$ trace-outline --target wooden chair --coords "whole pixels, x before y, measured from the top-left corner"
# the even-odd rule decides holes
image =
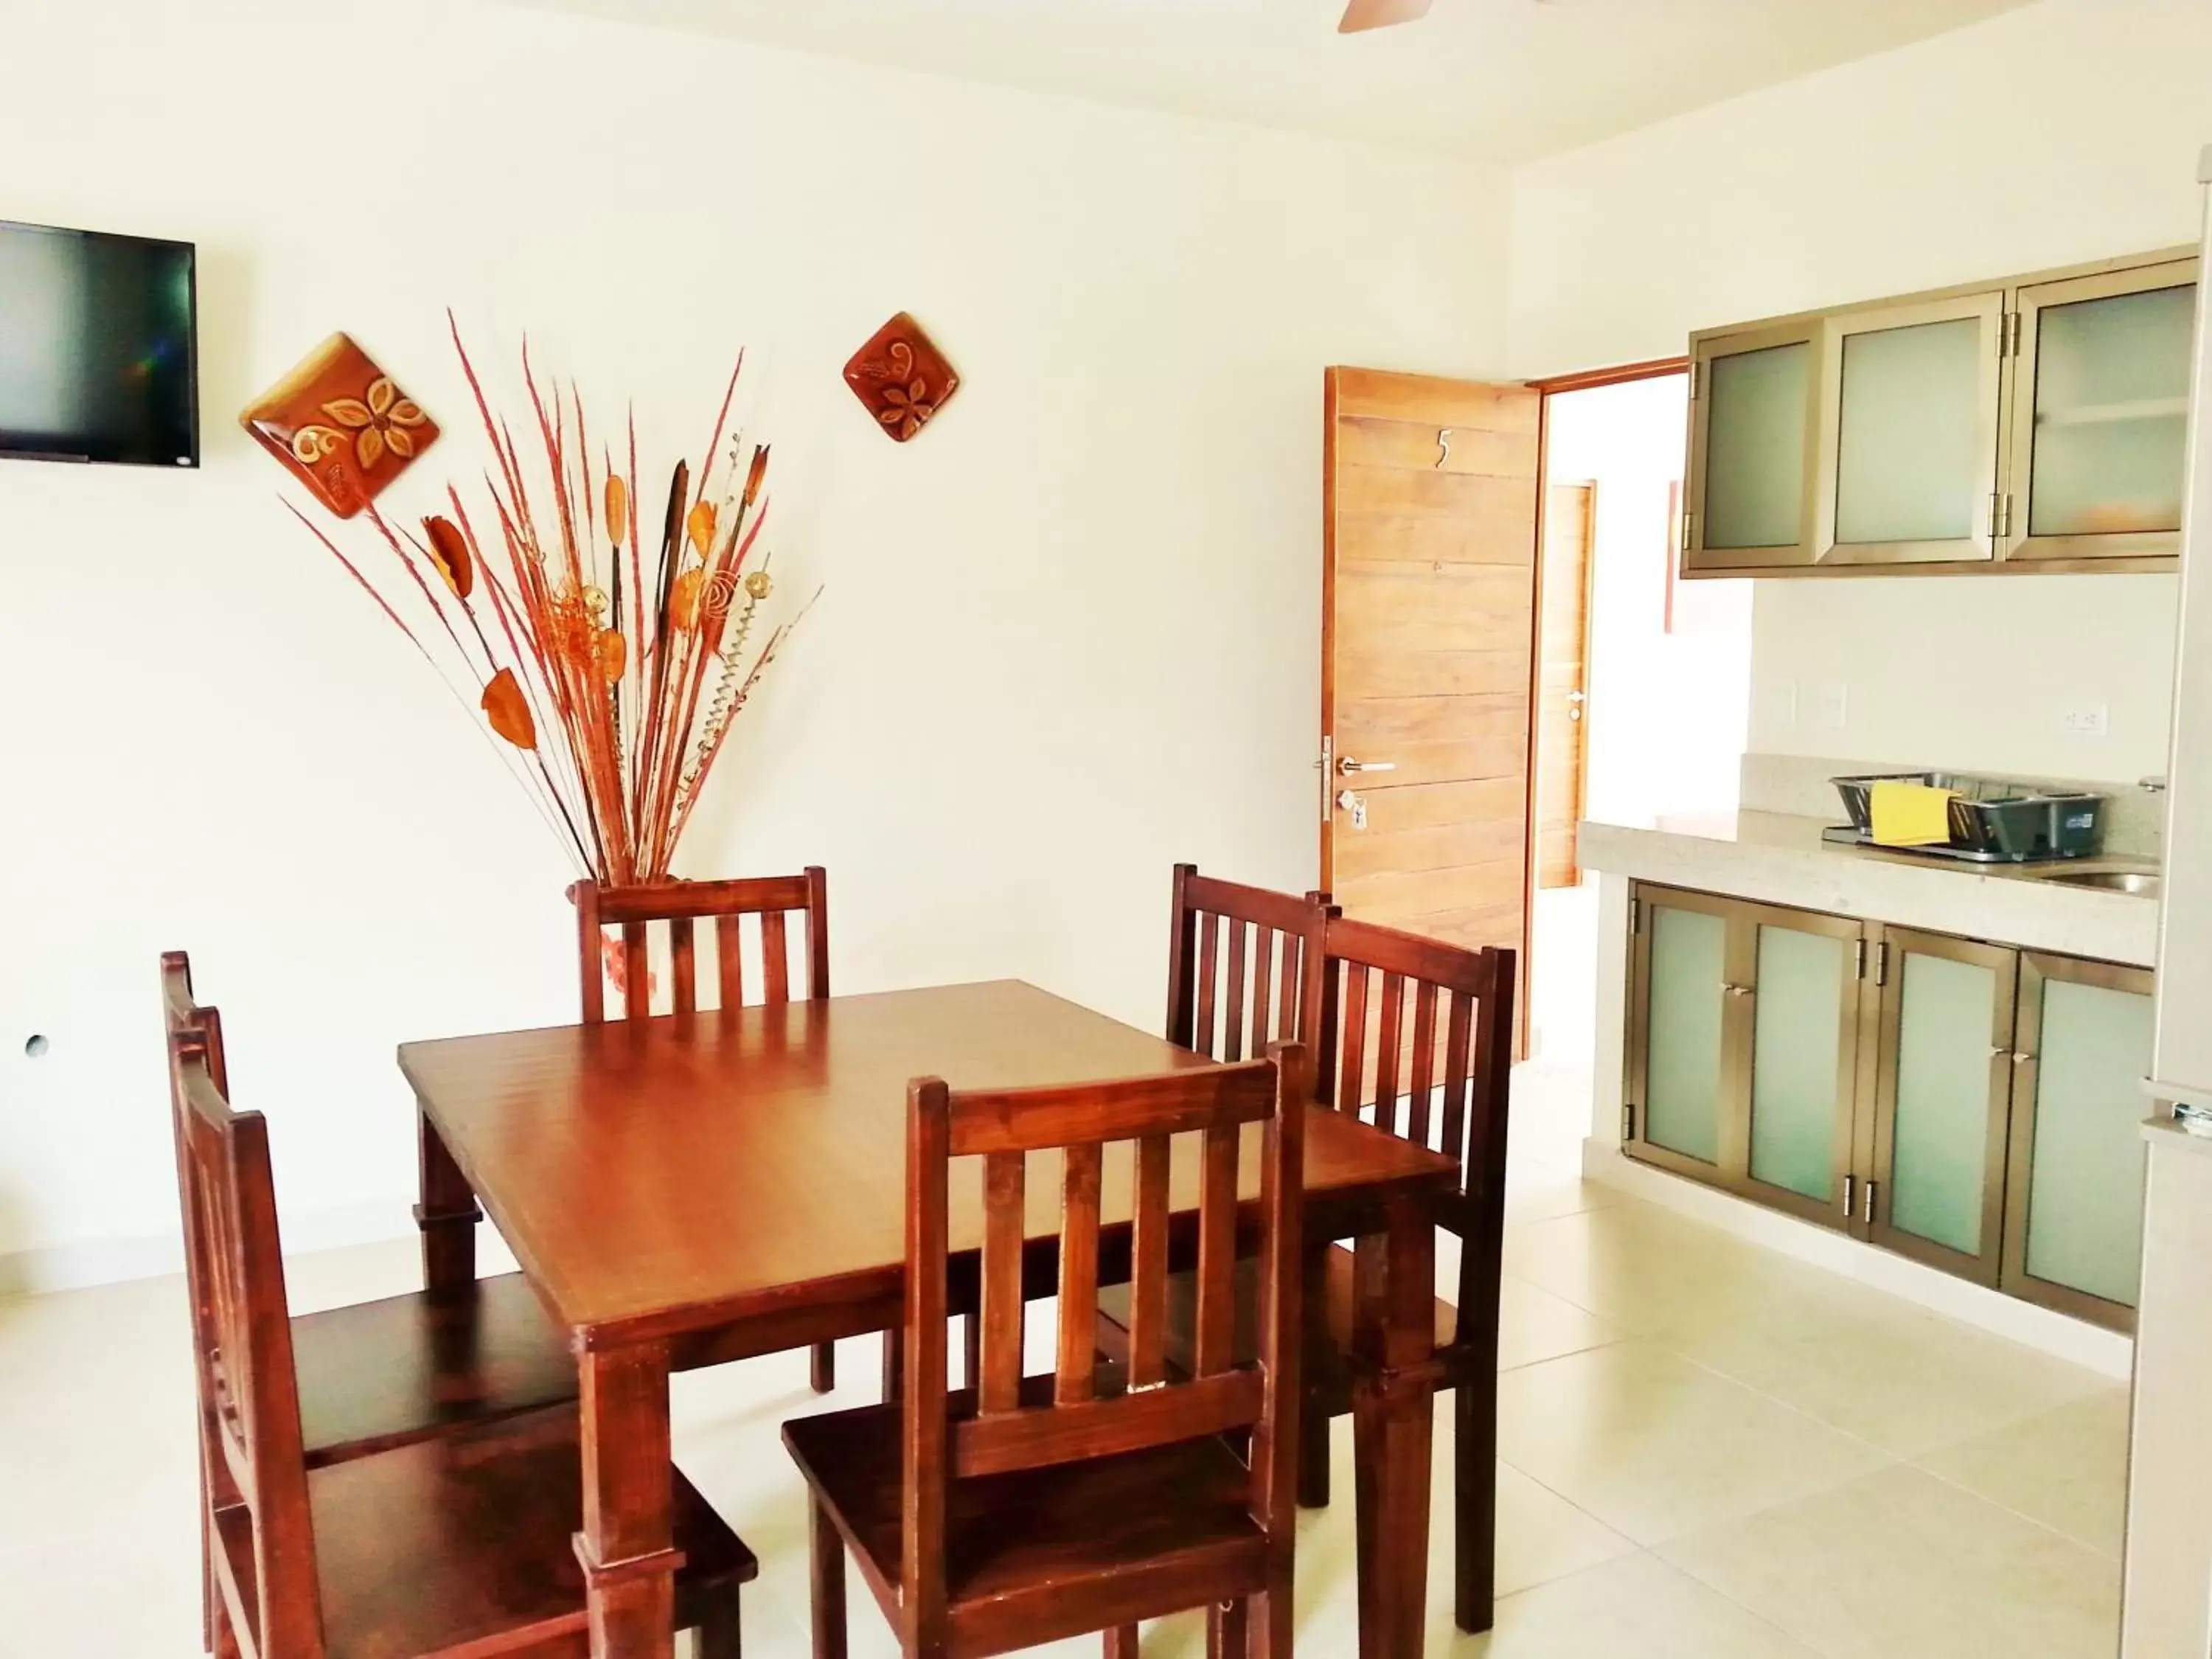
[[[290,1322],[303,1457],[315,1469],[574,1400],[578,1390],[575,1359],[521,1274],[511,1273],[474,1281],[465,1297],[434,1297],[421,1291],[306,1315]],[[172,1075],[172,1117],[178,1163],[187,1291],[200,1359],[195,1374],[204,1414],[219,1394],[204,1358],[214,1350],[210,1328],[216,1277],[199,1208],[191,1201],[186,1104]],[[161,983],[168,1036],[190,1042],[201,1055],[216,1091],[228,1098],[227,1059],[219,1011],[196,1004],[186,953],[173,951],[161,957]],[[204,1633],[212,1642],[216,1603],[210,1540],[202,1538],[209,1570]],[[204,1496],[217,1451],[214,1440],[204,1437],[201,1450]]]
[[[1455,1620],[1469,1633],[1490,1628],[1493,1595],[1495,1442],[1497,1308],[1514,1013],[1515,952],[1501,948],[1474,951],[1345,918],[1325,904],[1307,951],[1315,969],[1305,978],[1300,1030],[1314,1045],[1316,1101],[1457,1158],[1462,1178],[1437,1220],[1461,1241],[1457,1303],[1436,1302],[1436,1338],[1444,1387],[1455,1390]],[[1356,1308],[1354,1254],[1327,1239],[1309,1240],[1304,1269],[1305,1330],[1298,1473],[1298,1502],[1321,1507],[1329,1501],[1329,1420],[1352,1409],[1352,1335]],[[1170,1280],[1170,1363],[1182,1369],[1193,1362],[1194,1294],[1185,1275]],[[1103,1301],[1098,1346],[1110,1356],[1127,1347],[1131,1316],[1126,1296],[1110,1291]],[[1242,1271],[1237,1353],[1255,1353],[1257,1297],[1249,1266]]]
[[[204,1436],[212,1447],[207,1526],[214,1565],[213,1650],[220,1659],[404,1659],[526,1654],[578,1659],[587,1637],[585,1585],[571,1540],[580,1526],[582,1483],[576,1410],[561,1406],[319,1467],[312,1466],[285,1287],[264,1120],[257,1113],[234,1113],[216,1083],[204,1034],[188,1027],[169,1039],[172,1088],[179,1103],[185,1200],[204,1251],[205,1310],[195,1309]],[[684,1553],[675,1609],[678,1624],[699,1629],[705,1659],[732,1659],[738,1652],[738,1587],[755,1576],[757,1562],[673,1468],[677,1545]]]
[[[580,880],[568,890],[576,910],[583,1022],[592,1024],[606,1019],[606,992],[615,962],[621,963],[616,985],[626,1018],[647,1018],[654,1000],[651,927],[665,927],[671,972],[670,1012],[690,1014],[699,1011],[697,924],[707,923],[716,966],[716,1008],[742,1006],[746,981],[743,935],[744,917],[757,917],[761,1002],[774,1006],[792,1000],[788,915],[802,915],[805,950],[805,997],[818,1000],[830,996],[826,870],[811,866],[798,876],[699,882],[679,881],[617,888]],[[835,1345],[824,1341],[811,1348],[811,1385],[817,1394],[835,1387]],[[608,960],[614,945],[607,930],[619,928],[618,954]]]
[[[1243,1651],[1248,1616],[1256,1620],[1252,1650],[1279,1659],[1291,1653],[1298,1237],[1307,1063],[1303,1048],[1278,1044],[1267,1060],[1136,1079],[1009,1091],[955,1092],[934,1078],[909,1085],[906,1370],[902,1402],[787,1422],[784,1438],[812,1492],[814,1655],[843,1659],[845,1552],[850,1550],[908,1655],[921,1659],[998,1653],[1102,1631],[1109,1656],[1134,1656],[1136,1621],[1200,1606],[1209,1608],[1211,1654]],[[1054,1376],[1022,1377],[1025,1187],[1030,1156],[1060,1150],[1058,1358]],[[956,1224],[951,1200],[950,1161],[981,1158],[983,1351],[979,1389],[948,1395],[945,1316],[952,1232],[971,1235],[969,1200]],[[1131,1258],[1136,1315],[1127,1371],[1099,1365],[1093,1346],[1102,1212],[1109,1172],[1133,1179]],[[1255,1364],[1232,1364],[1240,1126],[1262,1124]],[[1196,1348],[1188,1373],[1170,1377],[1164,1352],[1172,1192],[1196,1188]],[[1176,1135],[1201,1142],[1178,1170],[1171,1147]]]
[[[1170,1042],[1230,1062],[1263,1053],[1270,1039],[1304,1040],[1304,994],[1311,939],[1329,896],[1312,891],[1301,897],[1205,877],[1191,864],[1180,864],[1174,870],[1167,1030]]]

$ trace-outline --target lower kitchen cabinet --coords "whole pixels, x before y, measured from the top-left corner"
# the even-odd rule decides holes
[[[2038,954],[2022,955],[2002,1280],[2004,1289],[2085,1318],[2131,1328],[2137,1285],[2145,1170],[2141,1080],[2150,1073],[2154,977],[2148,970]]]
[[[1863,929],[1856,921],[1676,890],[1639,889],[1632,981],[1628,1136],[1632,1153],[1644,1160],[1835,1227],[1845,1225],[1844,1185],[1850,1170]]]
[[[2151,975],[2148,971],[1706,894],[1639,884],[1633,894],[1625,1143],[1628,1155],[2081,1317],[2130,1328],[2139,1247],[2143,1165],[2139,1082],[2149,1068]]]
[[[1861,1225],[1873,1241],[1989,1285],[1999,1277],[2004,1173],[2012,1082],[2010,1060],[2020,960],[2010,948],[1883,927],[1874,948],[1879,1023],[1875,1071],[1873,1145],[1861,1204]]]

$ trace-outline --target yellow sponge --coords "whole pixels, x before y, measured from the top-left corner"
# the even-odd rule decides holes
[[[1902,781],[1882,781],[1873,783],[1869,793],[1872,840],[1885,846],[1916,846],[1948,843],[1950,839],[1948,805],[1955,791]]]

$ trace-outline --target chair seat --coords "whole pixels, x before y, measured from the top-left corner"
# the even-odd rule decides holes
[[[510,1273],[477,1280],[473,1295],[435,1297],[416,1292],[298,1316],[292,1322],[304,1444],[311,1468],[410,1443],[472,1422],[507,1418],[573,1400],[577,1393],[576,1360],[521,1273]]]
[[[1355,1255],[1351,1249],[1338,1244],[1327,1250],[1324,1316],[1332,1353],[1340,1357],[1351,1352],[1355,1308]],[[1194,1361],[1193,1322],[1195,1301],[1195,1274],[1185,1272],[1169,1276],[1166,1347],[1169,1364],[1187,1376]],[[1234,1357],[1237,1364],[1253,1363],[1256,1353],[1258,1263],[1249,1257],[1239,1260]],[[1124,1360],[1129,1317],[1127,1285],[1102,1288],[1098,1301],[1102,1330],[1102,1346],[1114,1360]],[[1309,1388],[1318,1391],[1334,1416],[1350,1408],[1349,1382],[1341,1367],[1332,1365],[1324,1375],[1308,1376]],[[1435,1340],[1439,1348],[1454,1344],[1457,1332],[1457,1310],[1440,1297],[1434,1303]]]
[[[1086,1462],[951,1482],[945,1510],[948,1623],[957,1650],[995,1652],[994,1632],[1019,1631],[1021,1647],[1100,1628],[1099,1621],[1054,1626],[1055,1607],[1078,1586],[1109,1586],[1113,1625],[1164,1615],[1194,1605],[1187,1586],[1207,1583],[1218,1600],[1263,1589],[1265,1536],[1247,1511],[1249,1471],[1218,1436]],[[894,1403],[787,1421],[784,1441],[884,1607],[895,1617],[904,1540],[901,1408]]]
[[[572,1539],[582,1523],[579,1419],[572,1410],[560,1410],[449,1435],[315,1470],[309,1477],[309,1495],[328,1659],[431,1659],[432,1656],[489,1651],[586,1631],[586,1589]],[[678,1626],[696,1624],[700,1605],[756,1577],[758,1561],[678,1471],[672,1468],[674,1541],[686,1560],[678,1577]],[[243,1599],[251,1599],[252,1561],[247,1517],[236,1508],[216,1516],[217,1530]]]

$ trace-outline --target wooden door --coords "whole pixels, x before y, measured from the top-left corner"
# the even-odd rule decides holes
[[[1472,947],[1505,945],[1520,951],[1524,986],[1531,864],[1532,660],[1534,638],[1540,394],[1531,389],[1337,367],[1326,378],[1320,880],[1349,915]]]
[[[1587,659],[1595,484],[1586,482],[1551,485],[1547,491],[1540,594],[1541,628],[1538,653],[1537,742],[1538,884],[1541,888],[1575,886],[1580,882],[1576,830],[1583,815],[1587,762]]]

